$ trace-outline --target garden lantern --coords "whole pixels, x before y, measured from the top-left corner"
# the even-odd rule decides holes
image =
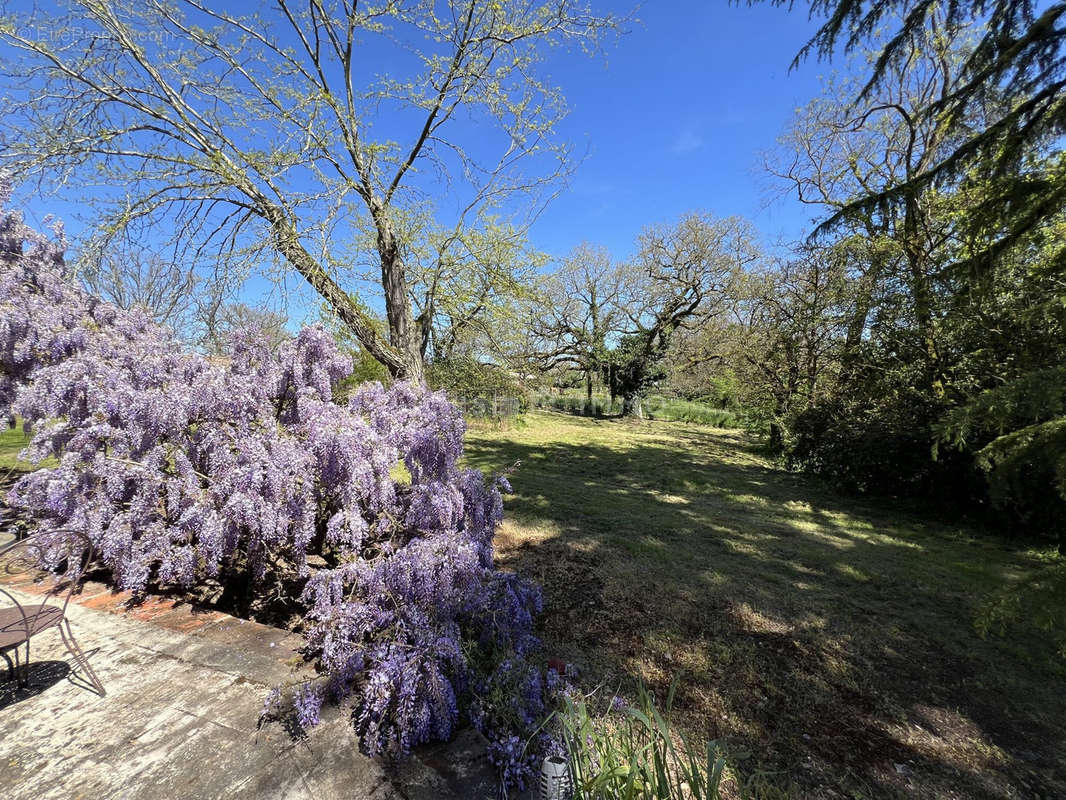
[[[541,770],[539,783],[538,800],[571,800],[573,793],[568,761],[560,756],[549,756],[543,760]]]

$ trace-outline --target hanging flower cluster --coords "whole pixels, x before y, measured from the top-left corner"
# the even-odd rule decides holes
[[[538,644],[531,631],[541,603],[538,588],[493,567],[492,538],[502,518],[501,491],[510,491],[504,477],[488,480],[478,471],[459,469],[465,423],[444,395],[408,385],[365,385],[342,403],[333,394],[352,367],[323,329],[309,326],[274,354],[255,330],[239,331],[224,365],[186,349],[142,312],[120,310],[84,293],[63,273],[62,243],[28,232],[16,214],[0,214],[0,412],[21,417],[34,431],[26,456],[39,463],[50,456],[58,462],[21,477],[7,498],[65,553],[83,536],[92,541],[117,587],[138,594],[155,585],[193,586],[205,580],[247,580],[254,587],[281,563],[301,578],[307,649],[324,673],[323,683],[298,687],[291,702],[301,726],[316,725],[324,699],[349,703],[363,747],[370,754],[402,755],[418,743],[446,738],[464,716],[492,740],[491,754],[510,784],[527,778],[533,752],[516,745],[534,731],[545,708],[540,675],[527,658]],[[266,706],[276,709],[282,698],[272,694]]]

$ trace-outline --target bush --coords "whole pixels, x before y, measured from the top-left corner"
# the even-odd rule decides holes
[[[253,329],[236,334],[227,364],[182,349],[170,332],[139,312],[123,312],[78,290],[57,268],[61,261],[57,247],[23,233],[0,265],[0,412],[20,414],[35,431],[27,453],[36,463],[52,455],[59,463],[21,477],[8,497],[51,544],[43,566],[57,571],[78,560],[61,557],[88,536],[115,586],[139,595],[158,585],[190,588],[211,580],[261,593],[294,582],[299,585],[308,655],[324,673],[322,684],[298,686],[291,700],[301,724],[314,725],[323,699],[348,703],[365,752],[400,756],[423,741],[446,738],[465,715],[496,743],[530,733],[543,710],[544,695],[530,689],[514,701],[522,713],[499,712],[489,700],[501,685],[539,685],[540,673],[527,660],[538,645],[531,628],[541,602],[538,588],[493,565],[492,538],[500,521],[506,480],[459,468],[465,423],[446,396],[404,384],[363,386],[343,405],[333,399],[352,367],[325,330],[311,326],[273,354]],[[533,757],[495,747],[492,756],[512,783],[526,777]],[[267,706],[279,706],[279,694],[270,695]]]
[[[982,496],[980,481],[971,457],[955,452],[943,452],[935,458],[934,423],[941,411],[938,405],[913,392],[900,394],[877,404],[849,408],[838,401],[828,401],[804,410],[793,419],[786,461],[789,467],[820,475],[845,491],[896,496],[928,496],[968,505]]]
[[[984,638],[992,633],[1004,635],[1014,626],[1023,625],[1040,630],[1056,648],[1058,657],[1066,664],[1066,619],[1060,610],[1066,606],[1066,559],[1055,553],[1043,554],[1045,566],[1021,580],[1011,583],[987,597],[979,609],[975,622],[976,631]]]
[[[1035,535],[1057,541],[1060,547],[1066,547],[1066,367],[1055,367],[1027,372],[991,389],[983,391],[948,412],[937,426],[938,440],[945,452],[972,453],[985,478],[991,503],[1001,519],[1011,526],[1028,528]]]
[[[890,409],[888,413],[871,412],[863,416],[847,411],[831,402],[805,409],[793,420],[791,448],[787,456],[788,466],[821,475],[845,490],[889,494],[908,494],[920,491],[928,484],[933,466],[932,453],[933,438],[928,416],[920,406],[914,406],[910,415],[901,414],[899,409]]]
[[[645,414],[649,419],[658,419],[706,425],[722,428],[739,428],[742,423],[741,417],[733,411],[721,408],[715,408],[699,402],[652,396],[643,401]]]
[[[644,399],[643,406],[646,417],[652,419],[700,424],[723,428],[739,428],[743,423],[742,415],[730,410],[711,407],[702,403],[658,396],[652,396]],[[583,394],[543,394],[536,397],[535,403],[538,407],[551,409],[581,416],[600,417],[622,414],[622,401],[619,397],[612,401],[607,395],[593,395],[591,401]]]
[[[502,394],[516,396],[523,396],[527,394],[526,389],[513,374],[497,365],[481,363],[475,359],[466,357],[457,357],[449,359],[435,359],[426,365],[427,382],[432,388],[445,391],[451,396],[458,398]]]

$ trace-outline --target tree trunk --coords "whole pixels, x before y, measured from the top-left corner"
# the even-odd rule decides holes
[[[929,277],[926,270],[925,258],[919,242],[918,216],[921,212],[916,198],[908,197],[906,202],[904,227],[905,231],[904,252],[908,263],[911,291],[918,331],[921,340],[927,384],[933,398],[940,399],[944,396],[944,384],[939,352],[934,326],[932,306],[932,291]]]
[[[586,370],[586,390],[587,402],[591,407],[592,399],[592,374],[591,370]]]
[[[417,342],[411,342],[406,350],[396,348],[383,340],[374,328],[373,320],[355,304],[345,291],[333,280],[303,246],[295,229],[282,210],[266,203],[264,199],[259,210],[270,225],[273,239],[280,253],[308,282],[348,326],[371,355],[388,368],[391,374],[399,378],[413,379],[412,372],[422,381],[422,371],[421,358],[410,359],[410,344],[417,351]],[[412,362],[417,366],[412,370]]]
[[[875,261],[868,274],[863,276],[860,280],[855,302],[855,309],[848,322],[845,339],[841,356],[841,367],[840,380],[841,384],[846,384],[850,378],[854,368],[857,352],[867,327],[874,289],[880,277],[881,266],[879,261]]]
[[[623,396],[623,404],[622,413],[624,417],[629,417],[637,419],[644,419],[642,404],[642,398],[639,396]]]
[[[770,422],[769,439],[769,447],[774,454],[783,452],[785,444],[785,440],[783,428],[780,423],[775,420]]]
[[[405,268],[392,227],[383,209],[376,205],[372,210],[377,230],[377,239],[389,332],[390,345],[399,353],[401,363],[395,366],[386,364],[394,378],[420,384],[425,383],[420,333],[414,324],[407,287]]]

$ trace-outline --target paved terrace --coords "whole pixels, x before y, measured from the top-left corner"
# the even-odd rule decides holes
[[[30,689],[16,690],[0,663],[0,781],[3,797],[42,800],[49,798],[183,798],[244,798],[410,800],[494,797],[494,783],[476,736],[468,731],[447,746],[425,749],[396,772],[360,754],[343,710],[324,707],[322,724],[304,741],[294,741],[276,724],[255,730],[265,694],[272,685],[290,683],[312,675],[295,652],[303,640],[289,632],[156,598],[126,610],[128,597],[89,583],[68,609],[74,633],[108,692],[102,699],[81,684],[55,630],[33,637]],[[31,602],[44,586],[27,574],[4,580],[19,600]]]

